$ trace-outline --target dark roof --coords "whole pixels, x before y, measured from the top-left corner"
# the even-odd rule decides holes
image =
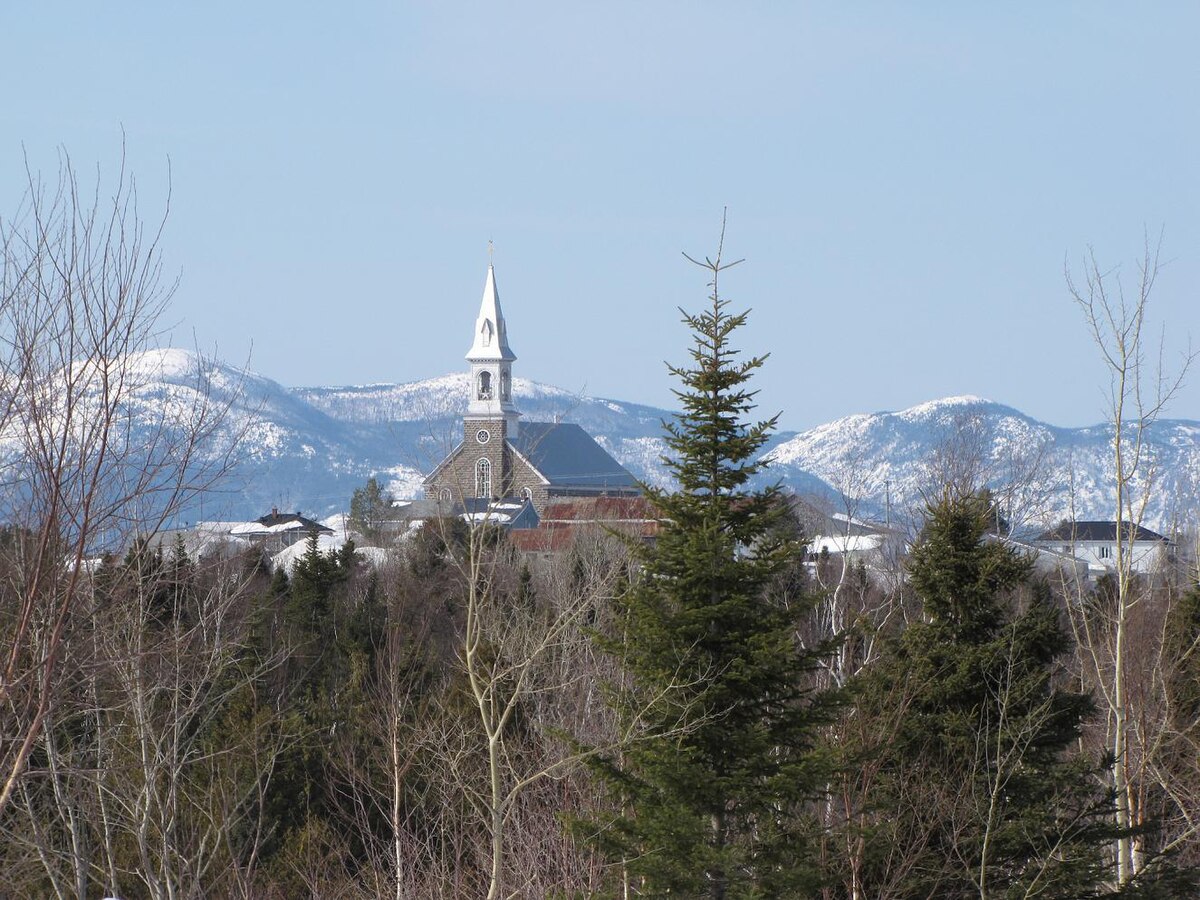
[[[552,487],[581,487],[595,490],[612,489],[637,489],[637,480],[585,431],[578,424],[529,422],[520,424],[517,436],[509,441],[510,445],[536,468]]]
[[[295,524],[307,531],[315,530],[320,533],[333,533],[332,529],[297,513],[282,513],[275,512],[261,517],[255,521],[267,528],[288,524]]]
[[[1034,541],[1059,543],[1070,542],[1115,542],[1117,537],[1117,523],[1113,521],[1068,521],[1038,536]],[[1141,526],[1125,523],[1128,536],[1134,541],[1145,542],[1168,542],[1166,537]]]

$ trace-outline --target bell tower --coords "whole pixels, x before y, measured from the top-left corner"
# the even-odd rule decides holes
[[[516,358],[507,341],[506,327],[497,292],[493,265],[489,263],[480,309],[475,325],[472,345],[466,356],[470,369],[470,390],[468,410],[464,420],[464,447],[473,449],[473,489],[466,495],[502,497],[510,492],[511,460],[507,451],[507,441],[516,436],[520,414],[513,403],[511,367]]]

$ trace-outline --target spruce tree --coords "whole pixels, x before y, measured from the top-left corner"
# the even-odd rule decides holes
[[[818,883],[805,804],[825,782],[813,745],[816,730],[828,718],[830,697],[816,697],[809,688],[817,651],[803,651],[795,638],[799,605],[779,602],[770,585],[797,558],[801,548],[778,523],[789,513],[779,487],[753,488],[752,483],[764,466],[760,455],[777,420],[749,421],[756,403],[747,382],[767,357],[740,358],[730,339],[746,320],[746,312],[732,314],[717,290],[718,277],[729,265],[717,258],[700,263],[712,274],[710,306],[698,315],[682,314],[694,337],[690,365],[669,368],[683,386],[675,391],[683,410],[666,428],[671,455],[666,461],[678,482],[676,492],[644,487],[662,524],[654,547],[634,546],[642,567],[638,581],[618,602],[620,635],[604,642],[621,662],[625,678],[613,698],[623,733],[634,736],[617,752],[599,757],[593,766],[617,804],[617,815],[588,823],[623,886],[637,895],[730,898],[806,896]]]
[[[995,513],[986,495],[948,493],[928,511],[927,522],[908,559],[909,582],[922,603],[926,620],[910,624],[852,686],[855,716],[864,722],[863,769],[878,769],[850,840],[832,840],[831,846],[860,847],[859,858],[846,862],[847,879],[860,896],[973,898],[1010,897],[1079,898],[1105,896],[1115,875],[1107,849],[1114,837],[1112,795],[1102,787],[1102,771],[1112,760],[1089,759],[1077,749],[1082,727],[1094,708],[1089,697],[1060,687],[1070,644],[1046,589],[1030,580],[1031,562],[1001,541],[985,537]],[[869,722],[888,723],[872,733]]]

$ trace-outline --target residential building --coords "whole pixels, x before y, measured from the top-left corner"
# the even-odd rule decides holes
[[[1057,527],[1044,532],[1032,541],[1034,546],[1085,561],[1092,573],[1099,574],[1116,569],[1118,527],[1115,521],[1065,521]],[[1143,574],[1153,571],[1165,560],[1170,548],[1169,539],[1140,525],[1124,522],[1125,537],[1132,571]]]

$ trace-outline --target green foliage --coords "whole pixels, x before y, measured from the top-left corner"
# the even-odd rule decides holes
[[[795,637],[800,606],[773,602],[771,586],[798,558],[800,547],[780,525],[787,511],[778,488],[753,489],[749,483],[764,465],[757,458],[776,420],[747,421],[755,403],[747,382],[766,357],[739,359],[729,340],[747,316],[729,313],[713,281],[712,308],[683,318],[693,332],[692,365],[670,369],[683,385],[677,393],[684,412],[666,426],[677,493],[645,488],[664,522],[655,547],[632,546],[644,569],[639,581],[619,602],[620,632],[603,643],[619,659],[629,683],[613,699],[624,731],[638,736],[617,753],[602,755],[593,766],[620,810],[604,819],[596,841],[602,852],[633,879],[641,896],[790,897],[812,892],[818,882],[805,803],[819,792],[826,774],[813,745],[818,726],[827,719],[831,697],[813,695],[808,686],[819,652],[801,650]]]
[[[427,521],[412,535],[407,544],[407,560],[412,574],[423,579],[432,579],[444,573],[447,568],[448,558],[459,557],[465,552],[469,538],[469,527],[460,516]]]
[[[994,517],[987,497],[947,495],[933,507],[909,561],[909,576],[929,620],[911,624],[853,686],[854,716],[866,723],[859,733],[860,770],[877,769],[867,797],[835,846],[859,848],[857,858],[842,859],[844,879],[856,867],[859,887],[865,896],[928,897],[1027,896],[1073,898],[1104,895],[1112,874],[1107,847],[1114,838],[1111,795],[1098,785],[1110,761],[1087,760],[1076,748],[1084,720],[1092,711],[1091,698],[1057,687],[1059,670],[1071,646],[1045,588],[1029,586],[1030,562],[999,541],[984,539]]]
[[[1164,657],[1168,664],[1167,683],[1168,716],[1171,729],[1180,742],[1193,749],[1200,747],[1200,586],[1193,585],[1176,603],[1171,610],[1165,631]]]
[[[352,495],[350,505],[350,523],[365,536],[377,540],[382,524],[392,518],[392,505],[394,499],[391,494],[383,491],[374,477],[370,477],[364,487],[355,489]]]

